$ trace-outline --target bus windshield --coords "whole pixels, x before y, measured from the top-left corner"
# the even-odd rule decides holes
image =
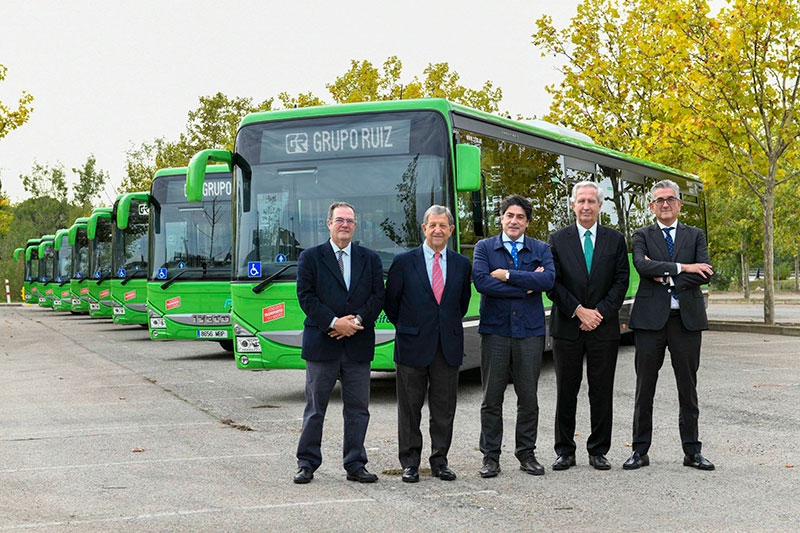
[[[95,279],[107,279],[111,273],[112,231],[112,224],[109,217],[98,217],[95,237],[92,241],[91,248],[90,267],[92,271],[92,277]]]
[[[245,280],[270,276],[283,269],[282,279],[295,279],[296,271],[284,267],[296,262],[301,251],[326,241],[330,237],[326,222],[329,205],[335,201],[346,201],[355,207],[357,223],[353,241],[377,252],[387,270],[395,255],[419,245],[422,241],[421,220],[425,210],[432,204],[450,205],[447,199],[451,196],[447,128],[442,114],[427,111],[340,116],[260,123],[242,127],[237,138],[237,153],[247,163],[236,168],[237,212],[234,223],[236,238],[234,279]],[[253,269],[254,261],[260,268]]]
[[[74,278],[80,279],[90,277],[89,272],[89,244],[86,227],[79,227],[75,234],[75,243],[73,247],[73,268]]]
[[[38,247],[35,247],[30,254],[30,260],[25,263],[29,263],[29,267],[25,269],[29,271],[29,275],[27,278],[28,281],[38,281],[39,278],[40,266]]]
[[[40,258],[40,280],[46,282],[51,282],[55,280],[54,269],[55,271],[55,252],[53,242],[48,242],[45,246],[43,257]]]
[[[134,200],[130,202],[130,212],[126,229],[120,229],[115,226],[113,251],[114,255],[112,269],[118,278],[130,277],[139,271],[143,272],[138,276],[144,276],[147,271],[148,249],[148,239],[149,219],[147,203]]]
[[[232,246],[231,215],[231,185],[230,174],[208,174],[204,186],[204,196],[201,204],[189,203],[185,195],[185,175],[163,176],[153,181],[151,213],[153,224],[151,239],[153,263],[150,267],[150,280],[161,281],[172,279],[179,275],[184,279],[229,280],[231,273],[231,250]]]
[[[62,235],[58,253],[58,258],[56,275],[60,282],[70,281],[72,275],[72,248],[69,243],[69,236],[66,234]]]

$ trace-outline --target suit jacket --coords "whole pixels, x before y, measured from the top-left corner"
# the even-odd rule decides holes
[[[588,309],[597,309],[603,316],[603,320],[594,331],[598,339],[611,340],[620,338],[619,321],[619,310],[623,303],[628,286],[630,270],[625,239],[620,232],[598,224],[590,274],[587,268],[576,224],[572,224],[548,236],[548,240],[554,259],[556,274],[554,288],[546,293],[553,303],[550,319],[550,333],[552,337],[567,340],[577,340],[580,335],[580,318],[573,316],[579,304]]]
[[[350,361],[370,362],[374,357],[375,340],[374,323],[381,311],[384,299],[383,271],[381,261],[375,252],[352,242],[351,253],[351,283],[348,291],[330,242],[326,241],[318,246],[304,250],[300,255],[297,268],[297,293],[300,307],[306,315],[302,343],[302,359],[316,361],[336,360],[345,354]],[[333,318],[350,315],[360,315],[364,329],[352,336],[339,340],[331,338],[327,332]]]
[[[684,325],[688,330],[695,331],[708,329],[708,324],[703,295],[700,286],[709,283],[710,278],[704,278],[700,275],[686,272],[677,274],[677,263],[710,263],[706,235],[699,229],[679,223],[674,238],[673,258],[670,259],[664,235],[657,223],[636,230],[633,235],[633,258],[634,266],[641,277],[632,312],[630,323],[631,329],[658,330],[664,327],[669,316],[671,295],[668,286],[655,281],[653,277],[672,276],[679,299],[680,315]]]
[[[388,319],[396,328],[394,359],[396,363],[414,367],[425,367],[431,364],[440,347],[449,366],[460,366],[463,360],[464,342],[462,319],[467,312],[471,294],[471,267],[469,259],[451,250],[446,249],[446,280],[440,304],[436,302],[428,275],[423,248],[421,246],[396,256],[389,270],[386,285],[385,311]]]
[[[476,243],[473,260],[473,280],[477,291],[481,293],[479,333],[491,334],[517,338],[522,338],[544,335],[546,330],[542,297],[542,292],[549,290],[553,287],[555,274],[553,259],[549,246],[543,242],[525,235],[523,248],[518,251],[518,269],[514,268],[512,257],[504,246],[501,234],[494,237],[484,239]],[[492,278],[491,272],[499,268],[510,270],[510,281],[504,282]],[[544,267],[544,272],[537,273],[533,271],[540,266]]]

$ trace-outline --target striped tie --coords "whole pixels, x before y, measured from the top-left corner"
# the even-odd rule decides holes
[[[670,258],[674,257],[673,256],[674,250],[674,241],[672,237],[670,232],[674,228],[668,227],[666,228],[662,228],[665,233],[665,238]]]
[[[440,263],[441,253],[437,252],[434,255],[434,261],[432,269],[432,289],[437,302],[437,303],[441,303],[444,286],[443,276]]]

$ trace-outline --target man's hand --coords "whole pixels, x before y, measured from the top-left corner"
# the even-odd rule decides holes
[[[580,329],[584,331],[591,331],[597,328],[603,320],[603,317],[601,313],[595,309],[588,309],[581,306],[576,310],[575,314],[581,321]]]
[[[704,263],[694,263],[692,264],[681,264],[681,271],[699,274],[704,278],[708,278],[709,276],[713,275],[713,270],[711,265]]]
[[[490,275],[495,279],[502,282],[507,282],[507,281],[506,277],[508,273],[508,269],[494,269],[496,270],[492,271]]]
[[[353,315],[348,315],[346,316],[337,318],[333,325],[333,329],[328,333],[330,337],[340,340],[353,335],[359,331],[364,330],[363,326],[357,324],[355,320],[357,318]]]

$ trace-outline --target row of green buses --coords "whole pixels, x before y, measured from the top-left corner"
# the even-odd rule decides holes
[[[630,247],[633,230],[653,222],[646,196],[654,183],[666,178],[680,184],[683,222],[706,229],[703,186],[695,175],[596,145],[589,137],[542,122],[506,119],[436,98],[349,104],[260,112],[247,115],[240,124],[233,151],[209,149],[195,154],[187,169],[159,170],[150,192],[122,195],[109,213],[93,213],[83,229],[69,228],[69,239],[53,247],[72,246],[72,306],[80,305],[85,295],[93,311],[105,312],[106,305],[117,323],[147,323],[152,339],[196,338],[214,340],[233,350],[238,369],[304,368],[301,352],[304,316],[298,304],[295,284],[298,254],[329,239],[326,219],[329,205],[336,200],[354,204],[358,219],[355,241],[378,252],[386,272],[395,256],[422,243],[421,216],[432,203],[448,206],[456,218],[456,229],[448,246],[471,258],[476,241],[500,232],[498,206],[506,195],[518,193],[531,200],[534,210],[528,234],[539,239],[575,221],[569,202],[572,183],[587,179],[597,181],[606,194],[599,221],[622,232]],[[479,296],[475,291],[465,320],[465,369],[479,366]],[[377,320],[375,370],[393,370],[393,327],[383,314]],[[639,279],[634,268],[620,319],[625,333]],[[26,260],[49,253],[44,237],[25,248]],[[80,265],[81,230],[89,242],[88,267]],[[42,279],[43,265],[26,267],[26,279]],[[44,285],[25,288],[42,301]],[[85,293],[74,290],[84,282],[92,288]],[[101,285],[107,278],[111,284],[105,297]],[[112,239],[107,249],[96,239]],[[110,270],[100,266],[111,256]]]
[[[151,338],[156,340],[185,339],[214,340],[231,352],[233,348],[230,322],[231,192],[231,174],[223,166],[208,168],[209,183],[205,200],[199,203],[189,203],[185,196],[186,168],[160,169],[154,177],[151,191],[121,194],[112,207],[96,208],[89,217],[78,218],[70,228],[29,241],[26,248],[15,251],[15,261],[25,254],[25,301],[56,310],[88,314],[93,318],[112,318],[115,324],[137,324],[148,327]]]

